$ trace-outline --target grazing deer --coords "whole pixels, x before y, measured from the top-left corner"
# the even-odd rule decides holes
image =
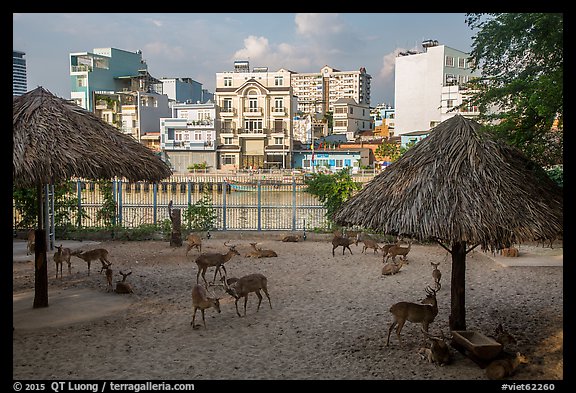
[[[300,240],[300,235],[286,235],[280,240],[283,242],[299,242]]]
[[[510,246],[512,247],[504,248],[501,251],[501,255],[505,257],[518,257],[518,249],[514,247]]]
[[[121,294],[129,294],[133,293],[133,290],[131,286],[126,280],[127,276],[131,275],[133,271],[127,272],[129,273],[124,273],[121,271],[119,271],[119,274],[123,276],[122,281],[117,281],[116,286],[115,292]]]
[[[70,262],[71,254],[71,250],[68,248],[63,248],[62,243],[60,246],[56,246],[57,250],[54,255],[53,258],[55,262],[56,266],[56,278],[58,278],[58,270],[60,270],[60,278],[62,278],[62,272],[63,262],[66,262],[68,267],[68,274],[71,275],[71,260]]]
[[[109,254],[107,250],[102,248],[98,248],[100,249],[95,249],[87,251],[75,250],[71,252],[71,255],[76,256],[81,259],[87,262],[88,268],[88,274],[90,274],[91,264],[92,260],[100,260],[102,266],[100,272],[101,273],[112,263],[108,259],[108,254]]]
[[[397,243],[390,247],[386,256],[385,263],[391,256],[394,263],[396,260],[396,256],[400,256],[405,262],[407,259],[407,255],[409,252],[411,248],[412,241],[408,241],[408,247],[402,247]]]
[[[340,246],[343,248],[343,256],[345,252],[345,248],[349,250],[352,256],[352,252],[349,246],[355,242],[355,239],[346,237],[345,236],[341,236],[335,233],[331,243],[333,247],[332,252],[333,256],[335,256],[335,249]]]
[[[27,234],[27,254],[25,255],[30,255],[34,253],[35,251],[35,229],[30,229]]]
[[[218,298],[208,297],[206,289],[202,285],[195,284],[192,289],[192,301],[194,310],[191,324],[194,330],[200,325],[194,325],[196,312],[199,308],[201,311],[204,327],[206,330],[205,317],[205,309],[212,307],[216,309],[219,314],[221,312],[219,300]]]
[[[226,292],[236,299],[235,303],[237,314],[241,317],[237,305],[240,298],[244,297],[244,316],[246,316],[246,309],[248,294],[254,292],[257,296],[259,300],[258,302],[257,311],[258,312],[263,298],[260,292],[261,289],[268,299],[270,307],[272,310],[271,300],[267,288],[267,278],[263,275],[259,273],[254,273],[242,277],[234,281],[234,278],[230,278],[232,284],[228,286],[228,280],[225,281],[225,288]]]
[[[192,233],[187,236],[186,240],[188,243],[186,254],[187,257],[189,251],[193,248],[196,248],[200,253],[202,249],[202,240],[200,236]]]
[[[504,330],[504,329],[501,323],[495,328],[495,329],[492,335],[489,336],[502,345],[502,347],[509,344],[517,344],[515,337],[511,335],[508,331]]]
[[[440,263],[435,263],[431,262],[431,264],[433,267],[432,276],[434,280],[436,286],[438,289],[440,285],[440,281],[442,274],[438,268],[439,264]]]
[[[516,356],[509,358],[495,360],[489,364],[486,368],[486,375],[489,379],[494,380],[503,379],[512,375],[520,364],[527,364],[530,360],[524,355],[517,351]]]
[[[423,333],[431,340],[430,348],[420,348],[418,352],[422,358],[428,360],[429,363],[434,363],[440,366],[451,363],[452,358],[449,346],[447,342],[448,338],[444,336],[444,334],[441,330],[441,337],[431,335],[427,332],[422,329]]]
[[[382,271],[382,275],[393,275],[399,272],[402,266],[403,266],[405,262],[402,259],[399,264],[392,262],[387,263],[383,266]]]
[[[435,290],[428,286],[425,289],[427,296],[420,304],[409,302],[398,302],[390,307],[390,311],[393,316],[393,321],[389,328],[386,346],[388,346],[391,332],[396,325],[396,334],[401,345],[402,343],[400,333],[406,321],[422,324],[422,328],[426,333],[428,330],[429,324],[433,322],[438,312],[436,293],[440,288]]]
[[[252,246],[252,250],[247,254],[246,253],[246,257],[254,257],[258,258],[269,257],[276,257],[278,256],[276,252],[272,250],[266,249],[264,249],[256,247],[257,243],[255,242],[251,242],[250,245]]]
[[[207,288],[208,284],[205,278],[205,274],[209,266],[210,267],[215,267],[214,277],[212,283],[213,284],[216,279],[216,275],[219,271],[221,276],[220,268],[224,269],[224,274],[226,274],[226,270],[224,264],[228,261],[235,255],[240,255],[240,253],[236,250],[235,245],[228,245],[225,241],[224,244],[228,248],[228,252],[224,254],[218,253],[205,253],[201,254],[196,258],[195,262],[198,266],[197,279],[197,285],[201,274]]]

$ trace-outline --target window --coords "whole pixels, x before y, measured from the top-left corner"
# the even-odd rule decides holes
[[[353,107],[349,107],[349,113],[351,114],[355,113],[353,111]]]
[[[224,144],[227,145],[232,145],[233,143],[233,138],[231,137],[224,137]]]
[[[77,86],[80,87],[85,87],[86,85],[86,77],[82,76],[78,76],[80,77],[77,77]]]
[[[245,120],[245,129],[250,131],[251,132],[262,132],[262,121],[261,119],[259,120]]]
[[[255,98],[250,98],[249,101],[249,112],[257,112],[258,110],[258,100]]]
[[[275,76],[275,86],[283,86],[283,76]]]
[[[235,165],[236,161],[235,159],[235,155],[224,154],[223,156],[222,154],[222,164],[225,165]]]
[[[454,57],[450,56],[446,56],[445,61],[445,66],[450,67],[454,67]]]
[[[466,59],[464,58],[458,58],[458,67],[461,68],[466,68]]]
[[[335,167],[339,168],[343,167],[343,160],[341,159],[336,159],[335,162]]]
[[[283,110],[283,98],[275,98],[275,111],[279,112]]]
[[[202,132],[198,131],[194,132],[194,140],[197,141],[201,141],[202,139]]]
[[[277,137],[275,137],[274,140],[274,144],[277,145],[283,145],[283,138]]]
[[[232,85],[232,77],[224,77],[224,86],[227,87],[231,87]]]
[[[303,167],[308,167],[312,166],[310,164],[311,161],[309,159],[305,159],[304,161],[303,159]]]
[[[222,132],[229,133],[233,132],[232,127],[232,121],[230,120],[224,120],[222,131]]]
[[[456,84],[457,83],[457,79],[456,79],[455,75],[451,74],[446,74],[445,77],[445,85],[450,86],[452,86]]]

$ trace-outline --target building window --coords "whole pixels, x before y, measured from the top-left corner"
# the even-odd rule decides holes
[[[233,143],[233,138],[231,137],[224,137],[224,144],[227,145],[232,145]]]
[[[194,140],[197,141],[201,141],[202,139],[202,132],[198,131],[194,132]]]
[[[453,99],[449,99],[448,101],[447,99],[447,108],[452,108],[454,105],[454,101]]]
[[[308,167],[312,166],[310,164],[311,161],[309,159],[305,159],[304,161],[303,159],[303,167]]]
[[[343,167],[343,160],[341,159],[336,159],[335,162],[335,167],[339,168]]]
[[[454,67],[454,57],[450,56],[446,56],[445,61],[445,66],[450,67]]]
[[[447,86],[451,86],[456,85],[457,81],[456,77],[452,74],[446,74],[445,77],[445,85]]]
[[[259,120],[246,120],[245,123],[245,129],[250,131],[251,132],[261,132],[263,128],[262,127],[262,121],[261,119]]]
[[[222,154],[222,164],[225,165],[235,165],[236,161],[235,159],[235,155],[224,154],[223,156]]]
[[[275,98],[275,111],[279,111],[283,110],[283,99],[281,98]]]
[[[277,145],[283,145],[283,138],[277,137],[275,137],[274,140],[274,144]]]
[[[275,86],[283,86],[283,76],[275,76]]]
[[[353,107],[350,107],[349,109],[349,113],[351,114],[355,113],[353,111]]]
[[[464,58],[458,58],[458,67],[461,68],[466,68],[466,63],[465,65],[466,59]]]
[[[232,110],[232,99],[230,98],[224,98],[223,103],[223,107],[222,111],[225,112],[231,112]]]
[[[249,112],[257,112],[258,110],[258,100],[254,98],[250,98],[249,101]]]
[[[231,87],[232,85],[232,77],[224,77],[224,86],[227,87]]]

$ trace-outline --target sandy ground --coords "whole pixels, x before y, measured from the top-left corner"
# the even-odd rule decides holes
[[[194,249],[185,257],[186,247],[171,247],[167,241],[117,242],[68,242],[68,247],[87,249],[103,247],[109,250],[116,281],[120,278],[118,270],[134,272],[127,278],[135,290],[133,294],[121,295],[107,290],[104,274],[99,274],[99,262],[93,264],[90,276],[83,260],[72,256],[72,274],[56,279],[53,252],[49,250],[49,308],[33,309],[34,270],[31,256],[25,256],[24,241],[14,239],[13,287],[13,378],[17,380],[37,379],[56,380],[86,379],[103,380],[203,380],[226,379],[273,380],[486,380],[485,369],[452,348],[453,362],[441,368],[420,358],[416,351],[426,344],[418,324],[407,322],[402,331],[403,347],[393,332],[386,347],[387,334],[392,318],[388,308],[399,300],[417,302],[425,297],[424,287],[432,283],[430,262],[440,262],[443,285],[437,296],[440,311],[429,329],[432,334],[449,333],[451,260],[439,245],[413,244],[406,265],[395,276],[381,276],[382,257],[370,251],[363,255],[361,246],[351,246],[353,255],[338,248],[334,258],[329,238],[311,234],[306,241],[291,244],[279,241],[281,234],[217,233],[203,243],[203,252],[225,252],[224,241],[231,240],[241,253],[226,264],[229,277],[259,272],[267,276],[272,310],[265,297],[258,313],[256,295],[249,296],[246,318],[237,316],[233,298],[226,294],[221,286],[211,286],[210,291],[221,299],[221,313],[206,309],[206,328],[192,329],[191,289],[196,280],[197,267],[194,261],[199,252]],[[530,363],[518,369],[512,380],[563,380],[563,283],[562,244],[551,249],[521,244],[519,258],[494,258],[476,249],[468,254],[466,280],[466,329],[490,334],[499,322],[517,338],[517,344],[506,347],[509,352],[520,351],[530,357]],[[279,257],[257,259],[245,257],[251,240],[277,252]],[[206,276],[210,282],[214,274],[212,268]],[[203,323],[199,311],[195,323]]]

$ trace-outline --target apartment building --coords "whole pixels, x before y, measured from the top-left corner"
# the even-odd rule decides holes
[[[358,71],[341,71],[326,65],[317,73],[293,73],[291,78],[294,95],[298,97],[298,104],[297,111],[303,114],[318,113],[325,113],[329,111],[333,111],[334,105],[340,98],[350,98],[355,100],[357,104],[370,106],[370,86],[371,76],[367,73],[365,68],[361,67]]]
[[[458,111],[453,111],[454,107],[462,103],[470,92],[466,88],[466,83],[473,78],[480,76],[480,70],[472,71],[473,65],[470,61],[469,54],[443,45],[434,40],[427,40],[422,43],[423,52],[411,51],[399,53],[395,60],[395,125],[394,130],[395,136],[410,132],[428,130],[443,121],[459,113],[466,117],[474,118],[479,115],[477,108],[471,107]]]
[[[256,67],[250,70],[249,61],[235,61],[233,71],[216,73],[216,84],[215,97],[219,112],[217,116],[220,127],[218,139],[219,168],[225,169],[244,168],[290,168],[290,154],[292,143],[292,122],[296,106],[296,102],[290,82],[292,71],[281,69],[271,73],[267,67]]]
[[[341,134],[346,136],[347,141],[354,141],[359,134],[364,131],[368,131],[372,130],[372,120],[370,114],[370,107],[366,104],[359,104],[352,98],[340,98],[333,103],[333,134]]]
[[[24,94],[28,91],[27,86],[27,69],[25,56],[25,52],[13,50],[13,96],[18,96]]]
[[[177,103],[172,106],[172,117],[160,119],[160,147],[166,159],[170,164],[174,172],[185,173],[194,165],[205,165],[214,169],[218,168],[217,152],[217,128],[218,108],[212,101],[205,103]]]
[[[159,78],[162,84],[155,89],[160,93],[166,94],[171,102],[178,103],[205,103],[209,101],[214,101],[214,95],[207,90],[203,88],[203,84],[191,78]]]

